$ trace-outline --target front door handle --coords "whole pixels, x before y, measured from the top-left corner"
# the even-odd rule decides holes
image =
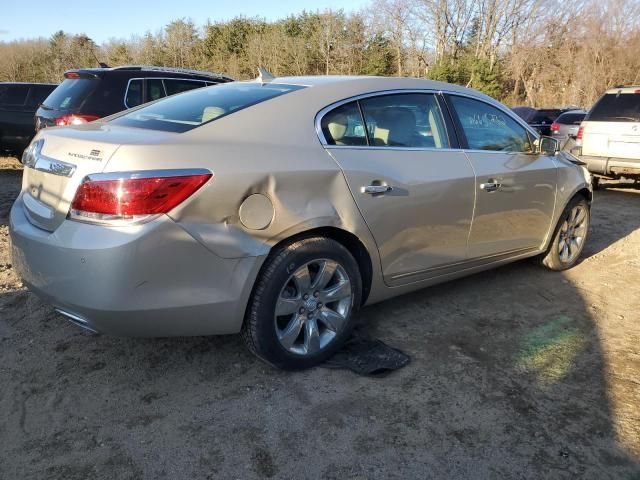
[[[489,179],[486,183],[481,183],[479,188],[483,189],[488,192],[493,192],[499,189],[503,185],[497,181],[493,179]]]
[[[383,194],[393,190],[392,186],[385,185],[367,185],[369,186],[364,186],[361,188],[361,192],[364,193],[375,195],[376,194]]]

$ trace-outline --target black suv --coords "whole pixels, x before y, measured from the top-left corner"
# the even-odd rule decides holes
[[[167,96],[197,88],[233,81],[231,77],[207,72],[182,69],[147,66],[123,66],[111,68],[98,68],[71,70],[64,74],[64,81],[49,95],[36,112],[35,123],[36,131],[46,127],[85,123]]]
[[[0,153],[15,154],[19,156],[34,136],[33,125],[35,111],[44,99],[58,86],[54,84],[24,83],[0,83]]]
[[[551,126],[557,117],[569,109],[537,109],[529,107],[516,107],[511,109],[532,127],[542,135],[551,136]]]

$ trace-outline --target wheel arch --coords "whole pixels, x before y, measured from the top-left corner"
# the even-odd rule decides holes
[[[331,239],[338,242],[349,251],[356,261],[360,271],[362,282],[362,298],[361,305],[365,304],[371,290],[373,278],[373,264],[372,259],[367,249],[362,241],[354,234],[341,228],[333,226],[322,226],[299,232],[287,237],[279,241],[271,247],[270,253],[282,246],[296,241],[305,238],[316,236],[320,236]]]

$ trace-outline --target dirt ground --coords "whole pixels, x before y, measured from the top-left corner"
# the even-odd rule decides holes
[[[19,190],[21,173],[15,160],[0,159],[0,479],[189,479],[316,478],[331,479],[484,478],[640,479],[640,190],[624,184],[596,192],[591,233],[582,263],[565,274],[549,272],[527,261],[400,297],[361,311],[358,330],[377,337],[411,355],[411,365],[384,378],[361,377],[345,371],[318,368],[297,374],[271,369],[248,354],[237,336],[211,338],[125,339],[89,334],[70,324],[25,290],[11,267],[8,230],[9,207]]]

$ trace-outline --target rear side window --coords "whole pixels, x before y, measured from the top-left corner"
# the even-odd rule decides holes
[[[147,101],[153,101],[157,100],[166,96],[164,87],[162,79],[147,79]]]
[[[367,145],[364,124],[356,101],[340,106],[328,113],[322,119],[321,126],[324,137],[329,145],[346,146],[358,146]]]
[[[29,91],[29,85],[0,85],[0,106],[19,106],[24,105]]]
[[[360,101],[364,116],[370,145],[374,146],[416,148],[448,148],[449,144],[439,106],[433,94],[394,94],[376,97],[366,98]]]
[[[587,120],[592,121],[625,122],[640,122],[640,94],[632,93],[608,93],[603,96],[593,107],[588,116]]]
[[[165,79],[164,82],[167,94],[168,95],[172,95],[183,92],[198,88],[204,87],[206,83],[199,81],[186,80],[172,79]]]
[[[99,83],[100,79],[93,79],[81,78],[79,79],[65,79],[46,99],[42,104],[51,109],[62,110],[79,108],[82,104]]]
[[[460,96],[450,96],[449,98],[456,112],[468,144],[469,149],[508,152],[528,152],[532,150],[529,136],[525,128],[518,123],[504,112],[484,102]]]
[[[306,88],[302,86],[270,83],[264,84],[249,82],[232,82],[212,88],[200,88],[183,94],[170,97],[118,117],[112,121],[114,124],[155,130],[175,132],[185,132],[216,119],[284,94]]]
[[[142,96],[143,88],[143,79],[134,79],[129,82],[127,90],[125,97],[125,105],[130,108],[143,104]]]
[[[586,114],[582,113],[566,113],[561,115],[556,119],[556,123],[567,125],[579,125],[584,118]]]

